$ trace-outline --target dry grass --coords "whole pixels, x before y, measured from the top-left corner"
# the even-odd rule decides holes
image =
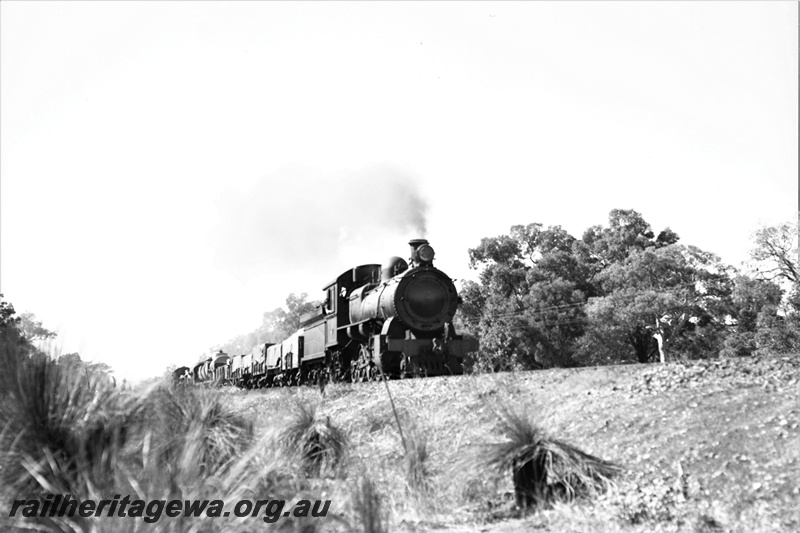
[[[327,473],[334,474],[345,459],[348,445],[348,439],[346,433],[331,422],[330,417],[324,417],[317,416],[317,410],[314,403],[299,401],[294,404],[292,415],[279,436],[279,445],[287,457],[297,462],[299,469],[309,476],[316,477]]]
[[[114,494],[130,495],[132,499],[152,500],[189,499],[220,499],[233,502],[248,496],[277,466],[263,460],[263,449],[254,442],[251,422],[230,410],[215,392],[159,386],[133,393],[120,390],[102,376],[88,374],[83,367],[69,366],[40,354],[31,356],[16,343],[2,345],[4,391],[1,411],[0,454],[4,504],[19,498],[44,500],[48,494],[70,494],[77,499],[107,500]],[[1,527],[5,530],[78,531],[120,532],[137,531],[230,531],[235,527],[233,519],[222,518],[211,521],[188,518],[163,518],[155,523],[113,517],[13,518],[3,513]],[[272,492],[291,494],[295,487],[267,482]]]
[[[331,511],[326,519],[287,517],[268,525],[258,518],[164,519],[151,524],[129,519],[93,518],[84,522],[10,521],[0,508],[0,526],[41,526],[45,531],[161,532],[294,531],[346,532],[477,531],[518,533],[531,530],[578,532],[583,531],[770,531],[793,530],[786,510],[796,507],[798,429],[796,374],[768,388],[747,386],[754,374],[725,369],[738,379],[729,388],[728,377],[713,374],[697,388],[670,382],[672,389],[647,396],[638,391],[645,368],[623,367],[395,381],[390,384],[398,418],[394,414],[382,383],[326,386],[325,393],[309,388],[252,391],[174,390],[156,387],[130,395],[48,363],[26,362],[3,374],[9,393],[1,397],[4,426],[0,430],[5,488],[0,495],[4,501],[74,488],[80,498],[106,498],[115,493],[146,499],[255,499],[331,499]],[[518,518],[514,510],[517,499],[537,512]],[[627,465],[624,473],[597,455]],[[750,489],[757,483],[770,491]],[[676,460],[684,473],[676,475]]]

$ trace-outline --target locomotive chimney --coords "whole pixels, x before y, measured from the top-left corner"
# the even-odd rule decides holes
[[[426,239],[414,239],[409,242],[411,255],[410,260],[412,267],[423,266],[431,266],[434,255],[434,251]]]
[[[428,240],[424,239],[413,239],[409,241],[411,257],[413,258],[416,254],[417,249],[424,244],[428,244]]]

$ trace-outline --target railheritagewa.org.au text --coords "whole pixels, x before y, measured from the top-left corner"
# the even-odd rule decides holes
[[[206,517],[213,518],[230,516],[259,518],[268,523],[274,523],[282,517],[326,517],[332,500],[300,500],[287,508],[285,500],[239,500],[230,507],[221,500],[143,500],[117,494],[111,499],[94,500],[90,499],[82,500],[74,498],[69,494],[51,494],[42,499],[15,499],[12,504],[9,517],[33,518],[38,517],[102,517],[141,518],[148,523],[154,523],[164,518],[191,517]]]

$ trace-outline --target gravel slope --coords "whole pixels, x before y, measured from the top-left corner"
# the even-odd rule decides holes
[[[318,403],[321,414],[350,433],[351,463],[342,480],[330,479],[315,486],[334,500],[336,511],[353,520],[346,479],[364,471],[377,482],[389,513],[389,531],[420,531],[514,533],[525,531],[800,531],[800,488],[800,406],[799,397],[800,356],[783,357],[568,369],[390,382],[389,387],[406,433],[426,440],[431,487],[422,497],[409,491],[403,476],[403,449],[384,383],[328,386],[324,394],[312,388],[231,393],[231,399],[255,415],[259,427],[266,430],[282,426],[292,401]],[[504,438],[496,433],[497,409],[508,405],[531,412],[548,434],[625,468],[615,491],[591,501],[576,502],[520,518],[514,510],[510,476],[494,476],[483,467],[486,444]]]

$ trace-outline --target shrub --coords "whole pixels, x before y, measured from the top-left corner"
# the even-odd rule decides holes
[[[279,437],[279,444],[286,456],[299,462],[300,469],[308,475],[313,477],[321,475],[326,471],[334,472],[344,459],[347,449],[348,441],[346,433],[331,422],[329,417],[321,418],[317,416],[315,405],[301,402],[295,402],[291,419]]]
[[[741,332],[733,331],[728,334],[724,341],[723,347],[720,353],[720,357],[730,358],[751,356],[756,349],[755,336],[753,332]]]
[[[762,311],[758,316],[758,328],[755,334],[755,343],[757,348],[754,354],[758,356],[793,353],[800,351],[800,327],[794,317],[785,317]]]
[[[4,342],[0,348],[4,372],[2,376],[5,394],[0,400],[0,479],[5,489],[0,498],[46,499],[47,494],[72,494],[75,499],[104,499],[113,494],[127,494],[143,499],[218,499],[234,501],[251,492],[273,465],[252,468],[261,458],[252,447],[252,424],[220,403],[218,392],[153,388],[135,394],[116,388],[104,375],[87,371],[87,367],[53,359],[17,344]],[[136,531],[149,529],[140,522],[103,517],[21,518],[0,517],[0,527],[62,531]],[[229,531],[234,519],[194,522],[174,518],[152,526],[156,531]],[[271,485],[273,492],[287,492]]]
[[[171,388],[161,386],[144,393],[144,399],[135,407],[137,430],[142,436],[140,447],[143,467],[160,470],[177,468],[186,475],[204,477],[216,473],[251,444],[253,433],[252,423],[237,413],[227,404],[220,401],[219,393],[215,391],[185,387]]]
[[[131,400],[119,393],[105,376],[94,374],[81,367],[62,363],[37,352],[29,353],[16,344],[7,342],[2,348],[3,379],[7,395],[0,406],[0,426],[5,428],[0,445],[3,451],[2,480],[6,486],[13,484],[20,491],[38,486],[46,490],[79,493],[84,492],[88,484],[101,488],[113,481],[113,470],[122,448],[128,439],[129,408]]]
[[[511,471],[517,504],[520,509],[545,506],[556,501],[570,501],[575,498],[607,490],[612,484],[612,477],[621,471],[618,466],[584,452],[570,445],[549,437],[523,413],[509,409],[501,409],[498,413],[500,421],[500,431],[507,436],[507,441],[489,446],[488,455],[488,464],[502,472]]]

